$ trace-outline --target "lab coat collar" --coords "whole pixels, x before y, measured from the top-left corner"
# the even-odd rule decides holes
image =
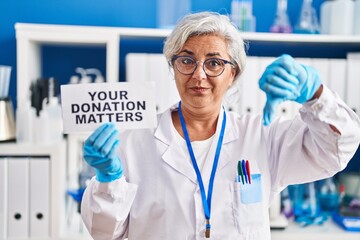
[[[172,124],[171,112],[177,109],[177,104],[161,114],[159,119],[159,123],[157,128],[154,134],[155,138],[169,146],[165,151],[162,156],[163,160],[173,168],[188,178],[197,185],[197,179],[196,174],[192,165],[191,161],[185,161],[189,158],[186,152],[182,151],[177,142],[174,133],[174,128]],[[222,169],[231,159],[231,155],[228,154],[225,145],[235,140],[239,137],[239,131],[238,126],[233,123],[233,119],[229,115],[231,114],[227,113],[227,120],[225,132],[223,141],[223,145],[218,165],[218,170]],[[207,159],[204,168],[204,172],[209,172],[208,169],[212,167],[213,160],[220,131],[223,118],[223,114],[224,110],[221,108],[216,130],[213,142],[210,148],[208,156],[211,159]],[[203,176],[203,179],[208,179],[208,176]]]

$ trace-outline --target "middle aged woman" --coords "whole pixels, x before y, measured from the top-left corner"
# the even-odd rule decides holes
[[[228,112],[222,108],[223,95],[244,70],[246,56],[241,35],[226,16],[206,12],[188,15],[181,20],[167,39],[164,48],[164,53],[174,71],[174,75],[181,102],[159,115],[157,128],[124,131],[120,134],[121,144],[115,124],[103,124],[85,142],[84,159],[96,169],[96,174],[85,191],[82,203],[82,217],[93,239],[125,239],[136,240],[167,239],[171,240],[198,239],[240,239],[263,240],[270,239],[268,208],[273,197],[289,184],[302,183],[328,177],[343,169],[351,158],[359,145],[360,137],[360,122],[356,114],[334,93],[322,84],[315,69],[301,65],[288,55],[283,55],[269,65],[260,80],[258,85],[267,93],[267,102],[264,109],[264,117]],[[280,102],[290,100],[303,104],[300,114],[291,120],[273,119],[273,111]]]

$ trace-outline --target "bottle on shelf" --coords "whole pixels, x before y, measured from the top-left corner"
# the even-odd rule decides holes
[[[45,109],[46,109],[46,105],[47,99],[45,98],[42,103],[42,110],[40,110],[39,115],[33,122],[34,136],[34,141],[35,143],[46,144],[50,142],[51,141],[50,136],[50,134],[48,130],[50,129],[49,124],[49,120],[48,115]]]
[[[79,74],[81,76],[79,81],[78,83],[84,84],[89,83],[93,82],[92,81],[91,77],[87,75],[87,73],[85,69],[80,67],[77,67],[75,70],[75,72]]]
[[[16,141],[19,143],[32,143],[34,142],[34,138],[33,125],[36,118],[36,109],[31,106],[31,103],[30,98],[27,98],[23,104],[19,104],[16,111]]]
[[[344,184],[340,184],[339,187],[339,196],[338,203],[340,207],[343,202],[345,195],[345,186]]]
[[[81,81],[80,80],[79,76],[75,75],[73,75],[70,77],[69,84],[77,84]]]
[[[85,70],[85,71],[88,76],[90,74],[95,75],[95,78],[93,82],[96,83],[101,83],[105,82],[105,80],[100,70],[99,70],[95,68],[90,68]]]
[[[326,0],[321,4],[320,9],[320,33],[323,34],[330,34],[330,29],[331,13],[331,9],[333,2],[333,0]]]
[[[240,31],[247,32],[255,32],[256,30],[256,20],[252,12],[252,0],[232,0],[231,5],[231,19],[233,23],[237,26]]]
[[[319,33],[319,24],[315,9],[312,5],[313,0],[303,0],[303,3],[301,11],[298,22],[295,28],[294,29],[294,33],[317,34]]]
[[[277,3],[277,9],[275,19],[273,24],[270,29],[270,32],[279,33],[291,33],[292,31],[292,29],[287,12],[287,0],[278,0]]]
[[[45,109],[48,115],[50,129],[49,130],[51,142],[55,143],[60,142],[63,138],[63,129],[62,114],[60,102],[58,96],[56,96],[55,91],[55,79],[50,77],[49,82],[49,98],[48,103]]]
[[[40,143],[56,143],[60,142],[63,138],[63,128],[62,115],[60,103],[58,98],[55,93],[55,88],[56,80],[53,78],[49,78],[48,83],[48,97],[43,100],[42,107],[39,118],[34,121],[35,127],[34,125],[35,137],[35,142]]]
[[[358,35],[360,35],[360,0],[355,0],[354,3],[354,23],[353,34]]]
[[[173,28],[179,19],[183,16],[191,12],[191,0],[182,0],[181,3],[177,0],[158,0],[156,1],[157,5],[157,26],[158,28],[169,29]]]
[[[335,0],[333,1],[326,1],[322,4],[320,12],[322,16],[321,17],[321,22],[322,28],[321,26],[322,33],[326,34],[339,35],[353,35],[354,15],[354,9],[355,5],[353,0]]]
[[[338,207],[339,197],[336,186],[332,178],[328,178],[324,180],[323,184],[320,189],[319,198],[320,206],[323,211],[327,212],[331,212],[337,210]]]

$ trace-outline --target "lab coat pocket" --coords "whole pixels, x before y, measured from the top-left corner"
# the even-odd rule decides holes
[[[251,184],[244,184],[241,182],[234,182],[231,187],[233,196],[233,209],[234,221],[237,229],[240,234],[245,234],[246,236],[257,235],[260,229],[264,227],[265,221],[264,215],[267,208],[265,206],[262,197],[262,191],[261,174],[252,174],[252,180]]]
[[[241,184],[240,187],[240,194],[241,202],[244,204],[258,203],[261,202],[262,198],[261,178],[261,174],[252,174],[251,177],[251,184]]]

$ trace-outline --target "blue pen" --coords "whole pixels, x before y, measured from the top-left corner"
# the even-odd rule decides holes
[[[246,165],[245,160],[242,160],[242,168],[245,180],[246,183],[248,183],[248,179],[247,175],[248,175],[246,171]]]

